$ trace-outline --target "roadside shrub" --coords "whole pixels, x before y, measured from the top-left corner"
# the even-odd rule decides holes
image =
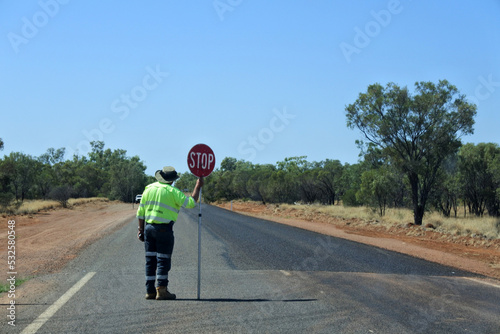
[[[356,192],[358,192],[354,189],[348,189],[342,197],[342,201],[344,206],[348,206],[352,207],[356,206],[360,206],[360,204],[357,199],[356,196]]]
[[[73,191],[71,187],[68,185],[64,185],[55,188],[51,191],[49,197],[54,200],[59,202],[62,206],[63,208],[67,208],[68,206],[68,202],[70,198]]]

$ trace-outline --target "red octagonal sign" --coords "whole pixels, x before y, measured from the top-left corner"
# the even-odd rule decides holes
[[[187,162],[190,170],[195,176],[200,177],[205,177],[211,174],[215,166],[215,156],[211,148],[204,144],[196,144],[189,152]]]

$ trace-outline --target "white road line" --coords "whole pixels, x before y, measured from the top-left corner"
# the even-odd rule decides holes
[[[27,327],[23,330],[21,334],[33,334],[37,332],[59,309],[91,279],[97,272],[89,272],[72,287],[53,304],[44,312]]]
[[[292,274],[289,272],[284,270],[280,270],[280,272],[284,274],[285,276],[289,276]]]
[[[466,277],[464,278],[468,280],[469,280],[486,285],[498,288],[500,288],[500,285],[495,284],[487,282],[488,281],[484,281],[477,279]]]

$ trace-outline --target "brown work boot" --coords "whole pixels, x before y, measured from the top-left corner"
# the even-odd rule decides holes
[[[156,297],[156,293],[146,293],[145,298],[146,299],[155,299]]]
[[[162,286],[158,287],[157,288],[156,300],[174,300],[176,299],[176,295],[169,292],[167,288],[168,287],[160,287]]]

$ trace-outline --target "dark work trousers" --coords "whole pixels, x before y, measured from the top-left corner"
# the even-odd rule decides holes
[[[147,293],[156,293],[155,282],[157,280],[157,286],[162,286],[166,287],[168,284],[168,273],[171,268],[171,257],[174,245],[174,236],[172,228],[173,222],[166,224],[145,224],[145,243],[144,241],[146,260],[145,268],[146,280],[146,287]]]

